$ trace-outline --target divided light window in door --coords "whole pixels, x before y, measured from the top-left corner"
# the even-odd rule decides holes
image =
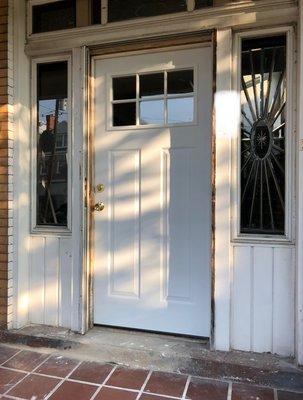
[[[195,96],[194,73],[193,69],[176,70],[132,75],[112,78],[112,121],[111,123],[113,127],[124,126],[144,126],[149,125],[156,126],[180,124],[190,124],[195,122]]]

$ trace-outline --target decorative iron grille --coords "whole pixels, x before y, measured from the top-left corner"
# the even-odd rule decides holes
[[[242,45],[241,102],[242,119],[241,124],[241,233],[258,234],[283,235],[285,230],[285,138],[286,116],[286,40],[285,35],[265,38],[244,40]]]

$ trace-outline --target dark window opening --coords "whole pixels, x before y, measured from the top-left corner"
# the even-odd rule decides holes
[[[285,155],[286,149],[285,145],[286,117],[286,38],[284,35],[271,37],[242,40],[241,95],[241,233],[279,235],[285,235]]]
[[[37,225],[67,226],[68,198],[68,162],[67,158],[68,154],[68,63],[66,61],[62,62],[38,64],[37,101],[37,166],[36,221]]]
[[[136,76],[134,75],[130,76],[113,78],[113,99],[116,100],[135,99],[136,97]]]
[[[73,28],[76,26],[76,0],[63,0],[50,3],[39,5],[33,6],[32,10],[33,20],[33,28],[32,26],[33,33],[38,33]]]
[[[187,11],[187,4],[186,0],[119,0],[108,0],[108,22],[112,22],[143,17],[147,17],[160,15],[178,12],[182,12]]]
[[[195,0],[195,8],[198,9],[202,8],[209,7],[213,6],[213,0]]]
[[[136,103],[134,102],[129,102],[131,103],[113,104],[113,126],[131,126],[136,124]]]
[[[91,0],[91,21],[92,25],[99,24],[101,24],[101,0]]]

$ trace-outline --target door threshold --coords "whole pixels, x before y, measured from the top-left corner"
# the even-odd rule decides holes
[[[146,335],[151,334],[149,335],[154,335],[172,338],[187,339],[190,341],[199,341],[200,343],[204,343],[205,345],[209,347],[210,338],[208,337],[198,336],[168,332],[157,331],[153,330],[148,330],[140,329],[129,327],[124,327],[116,326],[101,324],[94,324],[94,327],[99,328],[110,329],[117,332],[121,331],[121,332],[136,333]]]

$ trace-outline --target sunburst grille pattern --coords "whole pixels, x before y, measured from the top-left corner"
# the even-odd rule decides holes
[[[241,93],[241,233],[279,235],[283,235],[285,228],[285,138],[286,116],[286,40],[285,35],[265,38],[244,40],[242,44]]]

